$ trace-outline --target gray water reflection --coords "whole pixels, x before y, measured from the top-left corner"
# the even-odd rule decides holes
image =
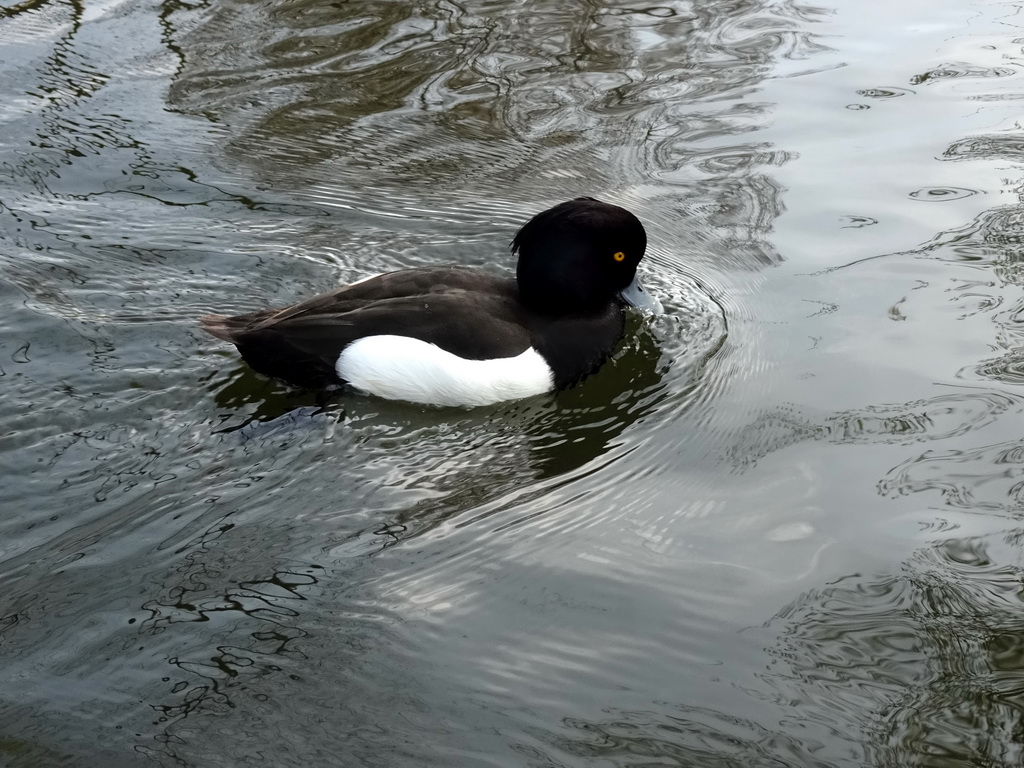
[[[994,356],[965,368],[947,370],[942,394],[906,403],[875,405],[823,417],[794,407],[764,413],[744,429],[730,456],[744,471],[771,454],[808,441],[922,447],[909,453],[878,482],[878,492],[889,499],[906,498],[929,507],[918,523],[935,539],[891,572],[850,574],[803,594],[765,626],[779,638],[767,649],[773,661],[761,676],[772,698],[794,703],[796,709],[780,723],[784,733],[797,726],[804,735],[795,753],[768,729],[755,737],[752,764],[853,764],[886,766],[1019,765],[1024,751],[1021,699],[1020,613],[1022,562],[1020,521],[1024,515],[1024,445],[1017,436],[1024,403],[1012,386],[1020,384],[1020,204],[989,209],[966,225],[939,234],[915,251],[878,257],[908,265],[916,283],[889,311],[889,320],[941,322],[929,341],[956,346],[968,342]],[[1016,137],[979,137],[954,143],[943,157],[953,159],[1002,157],[1014,151]],[[820,763],[809,751],[836,741],[848,743],[845,757]],[[648,721],[627,732],[630,744],[646,745],[663,726]],[[934,259],[956,269],[918,266]],[[951,334],[949,319],[970,325]],[[938,346],[926,350],[943,363]],[[621,733],[606,743],[628,743]]]
[[[976,765],[1015,766],[1022,760],[1021,671],[1024,666],[1021,643],[1021,531],[1014,529],[989,537],[947,539],[918,552],[895,573],[851,577],[803,596],[771,622],[780,629],[781,641],[770,651],[774,661],[766,678],[780,696],[802,701],[792,717],[847,738],[862,764],[885,766]],[[853,730],[849,719],[852,712],[861,712]]]
[[[0,7],[0,300],[7,309],[0,346],[0,499],[0,761],[12,765],[580,765],[1008,765],[1020,762],[1017,625],[1020,502],[1019,135],[992,117],[1016,97],[1020,44],[985,30],[1007,23],[991,9],[939,2],[919,36],[911,7],[724,0],[705,4],[311,2],[86,4],[53,0]],[[467,413],[299,393],[257,377],[193,328],[204,311],[276,304],[387,268],[453,262],[510,270],[505,245],[522,219],[553,200],[593,193],[634,208],[651,231],[648,277],[670,314],[635,327],[614,361],[582,386],[552,397]],[[871,199],[856,197],[866,172]]]
[[[742,139],[763,120],[770,106],[748,98],[778,56],[804,57],[817,47],[800,22],[813,10],[788,3],[731,2],[704,7],[688,3],[567,6],[563,3],[438,5],[360,2],[329,6],[300,2],[275,5],[220,6],[182,36],[181,47],[194,53],[171,89],[172,102],[185,111],[211,115],[233,129],[225,148],[234,162],[243,163],[268,184],[292,189],[333,206],[388,208],[407,199],[416,206],[442,203],[450,210],[454,191],[470,213],[477,205],[501,214],[495,190],[520,209],[538,198],[555,199],[589,190],[637,188],[649,204],[668,198],[651,213],[654,232],[666,220],[693,219],[692,227],[721,229],[735,262],[770,263],[780,258],[763,238],[779,211],[778,188],[763,170],[786,161],[787,152]],[[715,148],[694,146],[713,136]]]

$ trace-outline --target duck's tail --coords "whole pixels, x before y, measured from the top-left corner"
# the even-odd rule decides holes
[[[205,331],[218,338],[232,343],[236,343],[236,334],[245,327],[245,323],[240,323],[237,318],[225,315],[211,314],[199,318],[199,322]]]

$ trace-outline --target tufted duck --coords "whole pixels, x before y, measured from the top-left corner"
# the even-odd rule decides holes
[[[317,388],[344,383],[380,397],[435,405],[474,406],[531,396],[572,385],[596,370],[607,359],[622,334],[624,303],[660,312],[660,304],[646,293],[635,277],[646,247],[646,232],[637,217],[620,207],[585,197],[564,202],[531,218],[516,234],[510,246],[518,255],[516,278],[492,276],[458,266],[415,268],[376,276],[281,309],[264,310],[237,316],[210,315],[200,319],[206,332],[236,345],[243,358],[257,371],[302,387]]]

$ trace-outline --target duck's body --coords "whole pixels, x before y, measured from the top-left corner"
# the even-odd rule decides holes
[[[343,383],[381,397],[442,405],[479,405],[529,396],[569,386],[593,372],[610,355],[624,328],[622,291],[635,285],[635,271],[647,241],[641,223],[627,210],[582,197],[539,214],[521,229],[512,244],[519,253],[517,278],[491,276],[462,266],[411,269],[377,276],[286,307],[231,317],[212,314],[200,320],[212,335],[235,344],[246,361],[257,371],[304,387],[317,388]]]

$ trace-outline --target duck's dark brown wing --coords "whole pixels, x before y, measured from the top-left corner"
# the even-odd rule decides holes
[[[305,387],[322,387],[338,381],[334,366],[341,351],[355,339],[376,335],[399,335],[420,339],[466,359],[487,359],[516,356],[530,346],[530,334],[519,307],[514,280],[484,276],[472,270],[425,268],[386,274],[320,295],[288,307],[235,316],[212,315],[199,319],[206,331],[237,346],[244,359],[257,371]]]

